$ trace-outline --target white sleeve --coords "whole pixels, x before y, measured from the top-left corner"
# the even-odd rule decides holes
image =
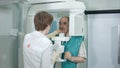
[[[78,56],[82,57],[87,58],[86,51],[85,44],[86,43],[82,42],[80,47]]]
[[[27,33],[24,37],[23,46],[27,46],[28,45],[28,41],[30,41],[30,35],[28,34]]]
[[[40,68],[50,68],[52,65],[52,53],[51,44],[44,52],[42,56],[41,62],[42,66],[41,64],[42,67]]]

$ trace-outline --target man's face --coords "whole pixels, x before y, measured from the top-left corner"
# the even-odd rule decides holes
[[[62,32],[66,34],[69,32],[69,27],[68,18],[64,18],[66,17],[62,18],[60,22],[59,23],[59,28],[61,31]]]

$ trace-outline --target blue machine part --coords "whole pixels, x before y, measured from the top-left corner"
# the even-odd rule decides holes
[[[57,29],[57,21],[54,20],[51,25],[51,26],[50,30],[48,34],[51,33]]]

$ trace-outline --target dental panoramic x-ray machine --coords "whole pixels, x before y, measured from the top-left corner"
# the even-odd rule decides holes
[[[50,13],[54,16],[54,21],[53,21],[55,25],[57,26],[56,29],[58,29],[58,22],[61,17],[65,16],[69,16],[69,35],[72,36],[83,36],[85,35],[85,31],[83,30],[84,28],[84,12],[86,8],[83,2],[71,0],[42,0],[44,1],[38,0],[29,0],[31,1],[24,2],[21,4],[23,11],[23,16],[25,20],[23,21],[25,24],[24,23],[25,27],[25,33],[32,32],[34,29],[34,22],[33,24],[34,15],[39,11],[46,11]],[[65,37],[64,34],[59,34],[59,36],[55,37],[52,38],[53,42],[54,40],[56,45],[57,43],[59,47],[57,47],[61,49],[58,49],[60,53],[63,53],[64,51],[64,46],[62,46],[61,42],[64,41],[69,41],[69,37]],[[59,58],[59,62],[64,62],[65,60]],[[55,27],[55,26],[51,26],[54,27]],[[54,28],[53,30],[55,30]]]

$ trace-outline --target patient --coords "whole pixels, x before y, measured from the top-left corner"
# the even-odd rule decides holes
[[[61,68],[78,68],[78,65],[76,64],[85,62],[86,58],[87,58],[86,53],[86,51],[84,41],[84,36],[69,36],[69,17],[67,16],[65,16],[61,18],[59,22],[59,28],[60,30],[55,31],[49,35],[47,36],[50,38],[54,37],[55,36],[61,32],[65,34],[65,36],[71,37],[71,40],[67,42],[64,42],[63,44],[65,47],[65,53],[63,54],[63,58],[67,59],[67,61],[62,63],[61,66]]]

